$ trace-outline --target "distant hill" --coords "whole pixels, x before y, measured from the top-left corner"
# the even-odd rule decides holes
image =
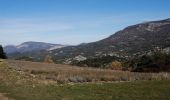
[[[35,42],[31,41],[29,42],[25,42],[21,44],[16,46],[12,45],[8,45],[4,47],[5,52],[8,54],[14,53],[17,52],[21,53],[28,52],[32,52],[44,50],[50,50],[48,51],[55,49],[65,47],[65,45],[58,44],[54,44],[41,42]]]
[[[124,29],[119,31],[105,39],[98,41],[90,43],[87,43],[76,46],[69,46],[55,49],[53,44],[38,44],[30,46],[28,45],[33,43],[25,43],[16,47],[21,48],[18,50],[25,51],[30,51],[26,53],[21,53],[10,55],[9,56],[14,58],[22,55],[30,56],[34,58],[35,60],[40,59],[44,59],[41,57],[45,57],[45,55],[51,55],[55,62],[60,63],[65,63],[69,64],[74,61],[82,61],[87,59],[91,59],[100,57],[109,56],[114,56],[120,59],[122,58],[124,59],[128,59],[136,55],[140,55],[142,54],[158,48],[165,49],[165,51],[169,52],[170,50],[170,49],[167,48],[170,47],[170,19],[166,19],[164,20],[147,22],[130,26]],[[38,51],[40,52],[33,51],[35,52],[29,52],[37,49],[42,51]],[[10,50],[15,50],[15,48],[11,46]],[[46,48],[53,47],[53,50],[48,49]]]

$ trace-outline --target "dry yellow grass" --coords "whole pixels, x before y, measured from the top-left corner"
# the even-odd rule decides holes
[[[169,80],[170,78],[170,74],[168,73],[137,73],[126,71],[118,71],[106,69],[100,69],[84,67],[80,67],[67,65],[56,64],[42,63],[25,61],[7,60],[9,67],[19,71],[23,71],[28,73],[34,77],[38,77],[39,79],[46,80],[54,81],[58,83],[67,83],[71,82],[75,83],[90,82],[98,82],[121,81],[128,81],[145,80]]]

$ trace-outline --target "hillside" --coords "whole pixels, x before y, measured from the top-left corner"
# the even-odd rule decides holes
[[[170,47],[170,20],[168,19],[165,20],[148,22],[130,26],[120,31],[119,31],[107,38],[93,43],[83,44],[85,45],[73,46],[67,47],[51,51],[53,56],[57,60],[62,59],[67,62],[70,60],[77,60],[74,58],[79,57],[81,61],[82,56],[83,57],[87,58],[91,58],[109,55],[118,57],[127,58],[137,54],[142,54],[147,51],[152,50],[153,50],[156,48],[165,48]]]
[[[147,22],[130,26],[120,31],[119,31],[105,39],[91,43],[75,46],[69,46],[57,49],[52,50],[49,52],[45,50],[31,52],[19,53],[8,55],[11,58],[17,58],[21,56],[27,56],[31,57],[36,61],[43,61],[44,57],[47,55],[51,55],[51,56],[56,63],[64,63],[69,64],[73,62],[74,61],[84,61],[82,60],[97,58],[107,56],[115,56],[116,58],[123,59],[128,59],[136,55],[141,55],[152,50],[158,49],[159,48],[163,49],[167,52],[169,52],[170,42],[170,19],[166,19],[164,20]]]

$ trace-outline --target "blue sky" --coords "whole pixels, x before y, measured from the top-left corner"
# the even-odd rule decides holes
[[[12,44],[16,45],[26,41],[37,41],[53,43],[62,44],[73,44],[75,45],[80,43],[97,41],[101,39],[105,38],[126,27],[130,25],[152,20],[158,20],[163,19],[170,18],[170,0],[0,0],[0,44],[5,45]]]

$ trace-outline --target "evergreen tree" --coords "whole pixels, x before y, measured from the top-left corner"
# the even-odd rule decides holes
[[[6,55],[3,50],[3,48],[0,44],[0,58],[5,59],[7,58]]]

